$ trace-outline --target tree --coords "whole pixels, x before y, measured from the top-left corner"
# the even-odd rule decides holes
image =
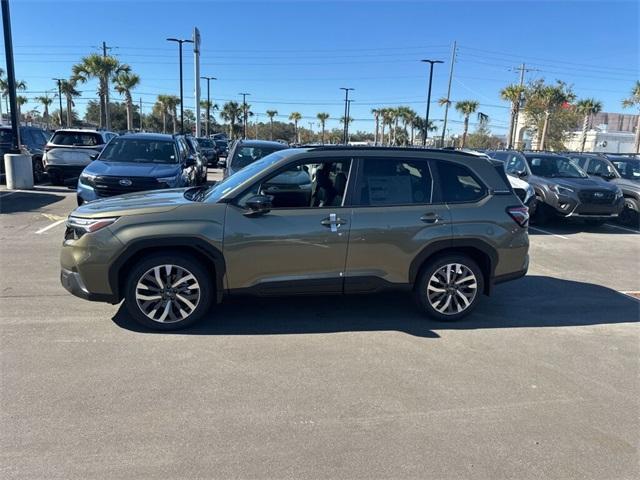
[[[294,126],[295,138],[296,143],[300,143],[300,140],[298,128],[298,121],[302,119],[302,115],[298,112],[292,112],[289,116],[289,120],[293,121],[294,122]]]
[[[212,118],[211,111],[214,111],[218,109],[218,105],[210,101],[206,100],[201,100],[200,103],[201,108],[204,112],[205,119],[206,125],[206,136],[208,137],[210,134],[210,124],[211,122],[215,123],[215,117]]]
[[[415,129],[417,129],[420,135],[424,138],[425,132],[433,132],[437,131],[437,126],[430,120],[427,127],[425,129],[425,119],[416,115],[413,125]]]
[[[170,101],[169,99],[169,95],[158,95],[156,103],[154,106],[154,111],[159,111],[162,119],[162,133],[166,133],[166,116],[168,112],[167,106]]]
[[[70,127],[72,126],[73,114],[73,108],[75,105],[73,101],[73,98],[80,96],[80,92],[76,90],[75,85],[77,84],[73,78],[69,80],[60,80],[60,90],[63,96],[65,96],[66,102],[66,112],[67,126]],[[60,124],[62,127],[62,117],[60,117]]]
[[[85,83],[91,79],[98,79],[99,83],[98,93],[100,100],[100,127],[111,128],[111,124],[109,115],[108,94],[109,81],[112,80],[121,73],[130,71],[130,67],[125,64],[121,64],[115,57],[96,54],[91,54],[82,58],[80,62],[72,67],[73,80],[81,83]]]
[[[229,101],[223,105],[223,109],[220,113],[220,116],[224,121],[229,122],[229,136],[232,140],[235,136],[236,130],[236,125],[238,120],[241,116],[243,112],[242,108],[237,102],[233,101]]]
[[[378,145],[379,130],[380,118],[380,109],[373,108],[375,109],[370,110],[374,117],[375,126],[374,141],[374,145]]]
[[[469,122],[469,118],[471,114],[476,112],[479,106],[479,102],[472,100],[463,100],[455,103],[455,108],[459,113],[463,115],[464,121],[463,133],[460,144],[460,149],[465,147],[468,130]]]
[[[266,113],[269,119],[270,123],[270,140],[273,140],[274,122],[274,118],[278,115],[278,111],[276,110],[267,110]]]
[[[18,124],[21,120],[21,107],[27,103],[28,103],[28,98],[24,96],[18,95],[16,98],[17,110],[17,112]]]
[[[110,105],[111,123],[113,131],[123,131],[127,130],[127,108],[125,102],[111,102]],[[98,100],[92,100],[88,102],[85,114],[85,121],[93,125],[97,125],[99,123],[100,115],[100,106]],[[138,124],[139,120],[138,109],[135,107],[133,119],[134,124]]]
[[[631,91],[631,95],[623,100],[622,103],[623,108],[628,108],[637,107],[640,111],[640,81],[636,81],[635,85],[633,86]],[[640,114],[638,117],[636,124],[635,139],[634,144],[636,153],[640,153]]]
[[[602,110],[602,103],[592,98],[591,98],[578,101],[575,106],[576,112],[584,116],[583,123],[581,141],[581,152],[584,152],[589,124],[590,118],[598,113]]]
[[[524,87],[517,84],[511,84],[501,90],[500,95],[502,99],[511,103],[510,116],[507,137],[507,148],[510,149],[513,147],[513,138],[516,121],[516,117],[518,110],[521,97],[524,91]]]
[[[125,97],[125,101],[127,112],[127,130],[131,131],[134,129],[133,124],[133,102],[131,92],[131,90],[140,84],[140,78],[139,76],[128,71],[122,71],[114,77],[115,87],[116,91]]]
[[[176,134],[178,132],[177,125],[177,108],[180,104],[180,99],[176,96],[163,94],[165,95],[158,95],[157,102],[161,105],[163,109],[163,133],[166,133],[166,113],[170,114],[172,121],[172,126],[173,134]]]
[[[525,99],[526,103],[525,110],[532,114],[536,111],[538,122],[542,116],[542,127],[539,136],[538,150],[544,150],[547,146],[547,137],[549,130],[552,117],[564,106],[575,99],[575,95],[567,84],[558,80],[555,85],[546,85],[543,79],[532,84],[527,90],[525,94]]]
[[[321,112],[316,115],[318,120],[319,120],[321,128],[321,143],[324,144],[325,142],[325,137],[326,121],[330,118],[330,114],[325,112]]]
[[[9,96],[9,88],[8,79],[2,78],[3,70],[0,74],[0,89],[2,96],[7,100]],[[16,81],[16,91],[22,91],[26,90],[27,86],[26,82],[23,80],[19,80],[21,81]],[[9,114],[9,106],[7,102],[7,114]],[[0,115],[0,121],[1,119],[1,113]]]
[[[384,138],[385,126],[389,127],[388,139],[387,144],[391,145],[391,134],[392,126],[394,118],[393,109],[389,108],[383,108],[380,112],[382,119],[382,123],[381,138],[384,145]]]
[[[45,92],[45,94],[41,96],[36,97],[36,101],[42,104],[44,108],[43,115],[43,119],[46,125],[47,129],[49,128],[49,107],[53,102],[54,97],[50,97],[48,93]]]

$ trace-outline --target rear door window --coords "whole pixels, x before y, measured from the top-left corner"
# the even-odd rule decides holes
[[[467,167],[455,163],[444,161],[438,161],[437,165],[440,183],[440,187],[444,201],[448,203],[474,202],[479,200],[487,194],[486,188]]]
[[[362,165],[362,171],[355,192],[353,203],[359,206],[383,206],[422,204],[432,203],[433,197],[433,180],[428,161],[415,159],[365,158]]]
[[[100,134],[91,132],[56,132],[50,142],[55,145],[66,146],[78,146],[89,147],[104,144]]]

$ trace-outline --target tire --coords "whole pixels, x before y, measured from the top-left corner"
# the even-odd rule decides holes
[[[640,206],[638,203],[638,201],[632,198],[625,198],[625,204],[623,209],[618,218],[619,222],[625,225],[636,227],[638,227],[640,223]]]
[[[214,283],[207,272],[196,259],[188,254],[153,254],[144,258],[132,268],[126,279],[125,298],[125,305],[132,318],[142,326],[156,330],[179,330],[192,325],[201,319],[208,311],[214,297]],[[160,282],[165,286],[169,277],[174,283],[176,291],[160,290],[156,275],[160,277]],[[139,284],[146,285],[147,289],[137,289]],[[166,267],[170,266],[168,277]]]
[[[424,313],[438,321],[455,321],[461,319],[471,313],[476,306],[484,289],[484,278],[481,270],[475,261],[464,255],[445,255],[432,260],[422,269],[414,288],[414,295],[419,306]],[[445,284],[448,265],[450,269],[450,282],[451,290],[447,293],[448,288]],[[442,289],[442,292],[436,291]]]
[[[534,223],[538,225],[543,225],[547,223],[551,220],[552,216],[551,208],[540,198],[536,197],[536,203],[535,214],[533,217]]]
[[[32,163],[34,183],[36,184],[41,183],[45,180],[47,176],[45,172],[43,163],[42,162],[42,158],[38,157],[32,157]]]
[[[49,177],[53,186],[63,186],[65,185],[65,181],[64,177],[62,173],[57,171],[53,171],[49,172]]]

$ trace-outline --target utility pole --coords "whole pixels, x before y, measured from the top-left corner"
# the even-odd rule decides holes
[[[450,69],[449,76],[447,94],[445,108],[444,118],[441,136],[441,147],[444,148],[445,136],[445,131],[447,130],[447,126],[448,112],[451,101],[450,98],[452,81],[455,61],[456,59],[456,54],[457,50],[456,41],[453,42],[452,51]]]
[[[59,118],[60,126],[63,127],[62,112],[62,98],[61,85],[62,79],[58,78],[53,78],[57,83],[58,88],[59,104]],[[70,117],[70,113],[68,117],[69,119]],[[68,128],[71,125],[67,125]]]
[[[346,145],[348,142],[348,132],[349,100],[349,91],[353,91],[355,88],[345,87],[340,87],[340,89],[345,91],[345,101],[344,122],[343,143]]]
[[[210,94],[210,81],[213,80],[217,80],[217,78],[215,77],[210,77],[204,76],[199,78],[204,79],[207,81],[207,98],[206,121],[206,136],[209,137],[210,133],[210,109],[211,105]]]
[[[140,132],[144,131],[143,130],[143,110],[142,99],[140,96],[139,101],[139,106],[140,124]]]
[[[246,96],[250,95],[250,93],[239,93],[239,95],[242,95],[243,99],[243,139],[247,139],[247,122],[248,116],[246,100]]]
[[[517,135],[517,126],[521,104],[523,103],[523,95],[521,92],[519,99],[515,106],[513,116],[514,114],[514,118],[512,124],[512,130],[509,134],[508,142],[507,148],[510,149],[518,146],[516,141]],[[513,70],[520,72],[519,86],[524,87],[525,72],[539,71],[536,69],[527,69],[525,63],[523,63],[518,67]]]
[[[431,97],[431,93],[433,73],[433,65],[443,63],[445,62],[438,60],[434,60],[424,59],[420,62],[429,63],[430,65],[430,71],[428,87],[427,101],[426,110],[424,130],[423,141],[423,147],[426,147],[426,143],[428,134],[429,122],[429,117]]]
[[[201,93],[200,88],[200,47],[201,39],[199,29],[195,26],[193,34],[194,47],[193,51],[194,55],[194,81],[195,105],[196,127],[195,137],[201,137],[201,127],[200,104],[200,97]]]
[[[184,43],[193,43],[193,40],[172,38],[168,38],[165,40],[175,42],[179,44],[179,72],[180,94],[180,116],[181,120],[180,127],[180,133],[184,135],[184,112],[183,89],[183,73],[182,48]]]
[[[5,50],[7,73],[7,79],[9,94],[9,99],[11,107],[11,124],[12,132],[11,149],[9,153],[20,154],[20,138],[19,120],[18,116],[16,88],[14,62],[10,15],[9,0],[2,0],[1,4],[2,8],[2,13],[4,37]]]
[[[110,121],[109,94],[109,79],[107,75],[104,79],[105,81],[105,87],[106,89],[104,99],[105,104],[104,106],[105,124],[105,128],[110,131],[111,125]],[[103,57],[107,58],[107,50],[111,50],[112,47],[108,47],[105,41],[102,41],[102,47]]]

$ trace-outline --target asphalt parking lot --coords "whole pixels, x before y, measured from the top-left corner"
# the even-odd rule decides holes
[[[173,478],[325,478],[639,479],[639,334],[640,304],[632,295],[640,290],[640,232],[613,224],[589,229],[580,224],[553,224],[531,229],[531,269],[525,278],[497,287],[493,297],[484,301],[470,319],[449,325],[423,319],[406,295],[226,301],[195,329],[176,333],[148,333],[131,324],[119,307],[83,301],[66,293],[59,283],[58,254],[66,215],[76,206],[73,190],[44,186],[33,192],[0,192],[1,280],[1,370],[0,477],[4,479]]]

